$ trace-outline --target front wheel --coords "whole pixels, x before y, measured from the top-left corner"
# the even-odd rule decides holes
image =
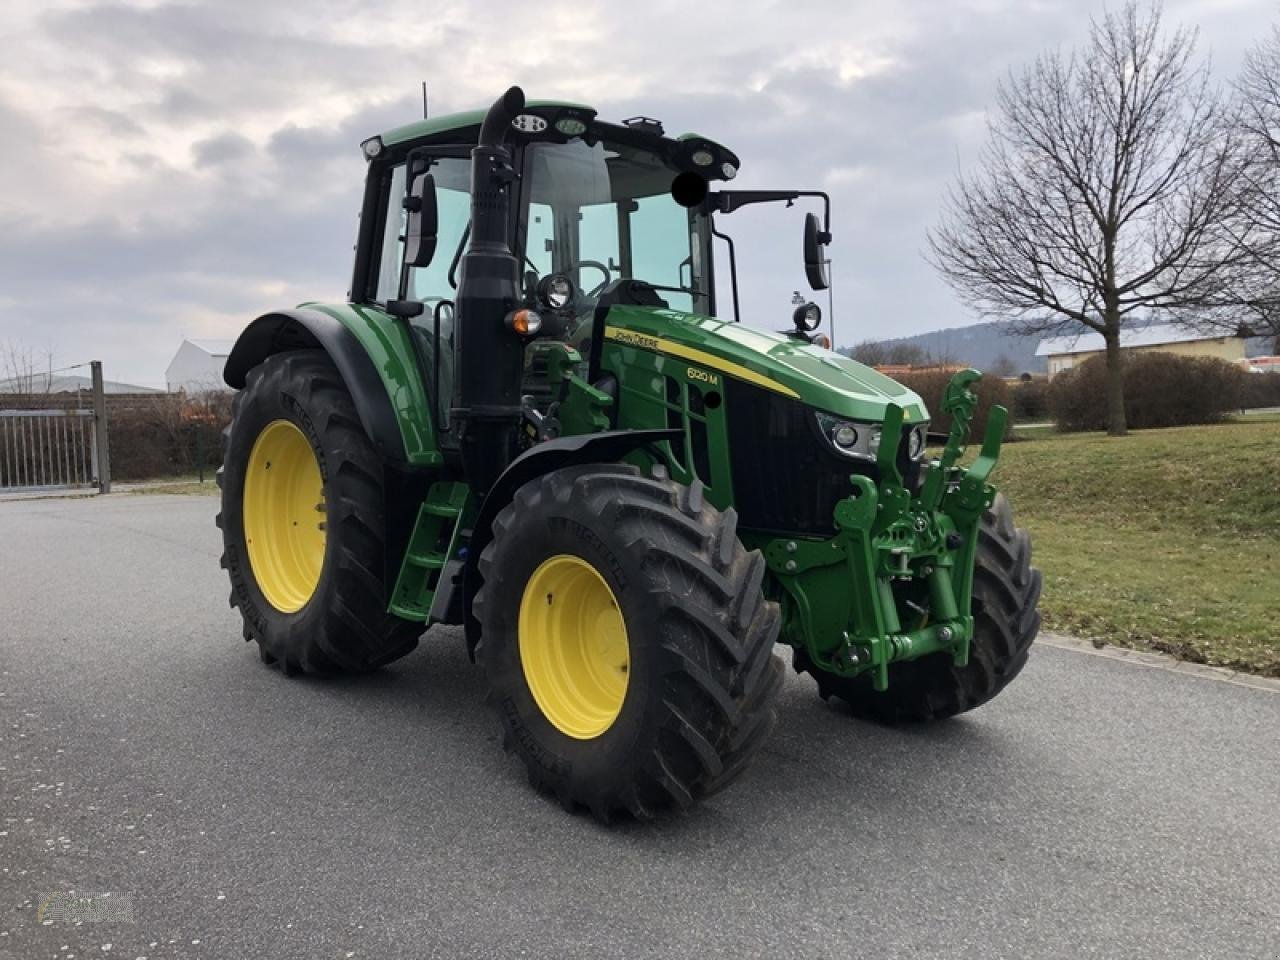
[[[704,500],[701,485],[679,486],[660,473],[645,479],[634,466],[607,464],[557,470],[524,485],[494,522],[494,538],[478,562],[483,584],[474,604],[482,632],[477,652],[502,729],[504,746],[522,759],[532,784],[555,793],[567,810],[583,804],[604,821],[620,809],[644,819],[664,808],[685,807],[728,784],[750,761],[773,726],[783,664],[771,653],[779,626],[779,610],[760,593],[765,564],[758,551],[748,552],[737,539],[735,511],[720,512]]]
[[[848,679],[819,669],[802,649],[792,655],[795,671],[813,674],[823,700],[833,696],[845,701],[855,715],[885,723],[942,719],[973,709],[999,694],[1021,672],[1041,623],[1037,607],[1041,589],[1041,572],[1031,565],[1031,542],[1026,530],[1015,527],[1007,498],[999,493],[981,521],[975,563],[972,610],[975,622],[968,665],[956,667],[950,654],[941,653],[890,665],[888,690],[876,692],[869,672]]]

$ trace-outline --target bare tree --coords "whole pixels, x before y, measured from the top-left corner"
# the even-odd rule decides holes
[[[853,359],[870,366],[897,365],[921,365],[928,361],[927,352],[917,344],[906,342],[865,340],[855,344],[847,353]]]
[[[53,354],[51,350],[40,352],[24,343],[7,340],[0,344],[0,392],[29,395],[50,393],[52,386]]]
[[[1195,61],[1196,34],[1189,30],[1161,31],[1159,6],[1143,8],[1133,2],[1092,22],[1088,43],[1072,53],[1045,53],[1025,70],[1002,81],[978,171],[960,178],[948,193],[940,223],[929,235],[930,259],[956,292],[985,316],[1011,318],[1020,334],[1060,333],[1083,328],[1101,333],[1107,347],[1109,433],[1126,433],[1120,347],[1122,326],[1134,311],[1178,308],[1205,302],[1221,287],[1213,233],[1228,211],[1237,170],[1235,144],[1222,99],[1210,86],[1207,65]]]
[[[1208,327],[1248,336],[1270,336],[1274,352],[1280,354],[1280,27],[1273,26],[1270,35],[1249,52],[1236,85],[1235,121],[1241,147],[1242,165],[1237,187],[1238,202],[1222,227],[1221,236],[1225,251],[1225,286],[1213,303],[1202,309],[1184,313],[1181,319],[1193,326]]]
[[[888,345],[881,341],[865,340],[853,345],[849,350],[849,356],[853,359],[868,366],[878,366],[888,363]]]
[[[1004,377],[1012,377],[1017,371],[1017,367],[1013,359],[1006,353],[1002,352],[996,356],[987,371],[995,376]]]

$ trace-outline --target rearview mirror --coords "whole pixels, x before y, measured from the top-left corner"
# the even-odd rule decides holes
[[[403,202],[408,214],[405,238],[405,267],[426,267],[431,263],[437,246],[438,216],[436,192],[433,175],[424,172],[414,178],[408,195]]]
[[[823,248],[829,237],[820,230],[818,217],[810,211],[805,218],[803,249],[806,275],[810,287],[814,290],[826,289],[829,285]]]

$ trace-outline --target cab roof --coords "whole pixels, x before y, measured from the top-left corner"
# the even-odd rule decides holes
[[[399,126],[383,133],[380,138],[384,145],[389,146],[442,134],[476,128],[474,134],[467,139],[475,139],[486,112],[485,108],[442,115]],[[526,110],[549,109],[554,110],[567,109],[595,115],[595,109],[583,104],[566,101],[548,100],[531,100],[526,103]]]

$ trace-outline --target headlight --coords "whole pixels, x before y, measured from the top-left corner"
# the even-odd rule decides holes
[[[810,302],[798,306],[793,313],[793,322],[797,329],[806,332],[811,332],[819,326],[822,318],[821,311],[818,305]]]
[[[714,156],[709,150],[703,149],[699,149],[692,153],[691,159],[694,164],[700,167],[707,167],[712,165],[714,161]]]
[[[837,452],[849,457],[866,461],[877,460],[882,437],[881,425],[846,420],[820,411],[814,411],[819,429]],[[906,452],[911,460],[918,461],[924,456],[927,442],[928,423],[914,425],[905,435]]]
[[[819,428],[837,452],[854,459],[875,460],[879,446],[881,430],[880,425],[852,422],[815,410],[815,414]]]
[[[922,424],[914,427],[910,432],[908,440],[908,455],[911,460],[917,460],[921,458],[925,451],[927,440],[927,426]]]
[[[549,274],[541,279],[537,288],[537,293],[540,301],[551,310],[562,310],[572,302],[574,295],[574,287],[569,278],[562,274]]]

